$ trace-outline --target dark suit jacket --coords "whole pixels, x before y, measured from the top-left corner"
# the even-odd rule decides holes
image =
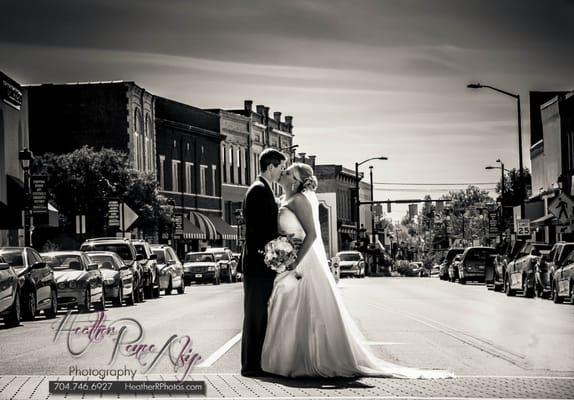
[[[258,252],[264,249],[265,245],[278,236],[278,207],[273,192],[267,183],[263,178],[259,177],[249,188],[246,194],[243,205],[243,214],[246,227],[246,234],[242,257],[242,272],[247,276],[258,276],[274,278],[276,273],[266,266],[264,262],[264,256]]]

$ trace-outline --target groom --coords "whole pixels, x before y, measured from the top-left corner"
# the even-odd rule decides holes
[[[259,251],[263,251],[266,244],[278,236],[278,206],[271,185],[279,179],[285,167],[286,159],[282,153],[274,149],[265,149],[260,155],[260,174],[255,182],[249,188],[244,199],[243,214],[246,226],[246,234],[242,257],[242,269],[244,281],[244,317],[242,339],[241,358],[242,368],[240,373],[244,376],[260,376],[265,375],[261,368],[261,354],[267,326],[267,304],[272,291],[276,273],[265,265],[263,256]]]

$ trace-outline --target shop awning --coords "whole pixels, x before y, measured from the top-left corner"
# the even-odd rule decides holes
[[[206,237],[205,233],[199,228],[190,221],[189,219],[184,217],[183,220],[183,237],[186,239],[205,239]]]
[[[555,218],[555,216],[551,214],[547,214],[539,218],[532,221],[531,220],[531,225],[545,226],[549,226],[552,225],[552,222]]]
[[[218,236],[216,228],[213,222],[205,215],[199,212],[195,211],[190,211],[190,221],[197,227],[198,227],[205,236],[203,239],[209,240],[213,240],[218,239]]]
[[[237,240],[237,231],[231,226],[226,222],[220,218],[215,216],[209,216],[209,218],[213,223],[218,233],[222,239],[227,240]]]

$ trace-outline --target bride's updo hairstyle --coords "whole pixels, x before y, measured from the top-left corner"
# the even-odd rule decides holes
[[[312,169],[309,165],[298,162],[292,164],[290,168],[292,169],[294,178],[299,182],[299,186],[297,192],[305,190],[315,191],[318,186],[318,181]]]

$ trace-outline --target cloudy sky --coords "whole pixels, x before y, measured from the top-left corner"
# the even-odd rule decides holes
[[[296,140],[300,151],[317,155],[319,163],[339,163],[353,169],[354,162],[385,154],[390,160],[374,162],[374,181],[392,183],[441,183],[424,189],[419,186],[376,185],[375,199],[421,198],[426,192],[437,198],[445,191],[446,183],[486,183],[481,187],[492,188],[499,175],[483,168],[500,157],[509,168],[518,166],[516,102],[511,98],[485,90],[466,89],[467,83],[478,81],[522,95],[525,163],[529,167],[528,90],[574,90],[574,2],[567,0],[404,0],[306,1],[245,0],[239,1],[145,0],[3,1],[0,16],[0,69],[22,83],[122,80],[133,80],[151,92],[200,107],[241,108],[245,98],[294,117]],[[406,208],[395,207],[391,217],[400,218]]]

